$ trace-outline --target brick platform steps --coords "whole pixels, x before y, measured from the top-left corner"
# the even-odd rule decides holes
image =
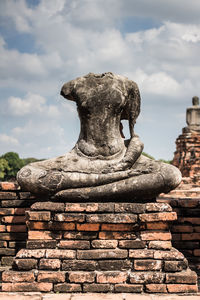
[[[14,260],[14,270],[2,273],[2,290],[7,292],[32,291],[63,293],[86,293],[90,292],[117,293],[197,293],[197,274],[188,268],[188,263],[183,254],[171,246],[171,235],[168,224],[177,218],[169,204],[163,203],[67,203],[58,203],[50,202],[36,202],[31,206],[31,210],[26,213],[28,232],[28,238],[25,249],[21,249],[17,254]]]

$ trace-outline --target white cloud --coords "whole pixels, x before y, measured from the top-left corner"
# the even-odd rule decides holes
[[[10,136],[6,134],[0,134],[0,143],[1,143],[10,147],[16,146],[19,145],[19,141],[14,137]]]
[[[26,98],[22,99],[18,97],[10,97],[8,100],[8,109],[9,111],[12,115],[21,116],[29,114],[30,115],[36,114],[45,115],[45,117],[53,117],[53,118],[57,117],[61,114],[60,113],[57,107],[52,105],[47,105],[46,100],[45,98],[41,96],[36,94],[29,93],[24,97]]]

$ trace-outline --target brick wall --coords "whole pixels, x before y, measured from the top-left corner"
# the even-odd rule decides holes
[[[0,264],[2,269],[7,266],[12,266],[13,258],[19,249],[24,248],[26,243],[27,235],[27,229],[25,221],[25,211],[34,203],[35,199],[29,192],[22,192],[19,187],[16,183],[8,182],[1,182],[0,185]]]

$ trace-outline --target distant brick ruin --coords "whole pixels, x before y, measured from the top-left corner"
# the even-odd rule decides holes
[[[199,98],[195,96],[192,99],[193,106],[186,109],[186,121],[188,126],[182,129],[182,134],[177,138],[176,143],[176,150],[173,161],[174,166],[178,167],[184,177],[199,177],[198,174],[200,175],[200,113]]]

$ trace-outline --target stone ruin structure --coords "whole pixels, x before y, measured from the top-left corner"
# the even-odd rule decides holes
[[[170,204],[177,214],[178,218],[172,225],[171,230],[173,242],[173,246],[180,250],[187,258],[191,268],[195,270],[200,276],[200,216],[200,186],[199,188],[200,180],[200,113],[199,98],[196,96],[191,99],[193,105],[186,110],[186,117],[187,127],[182,128],[182,133],[176,140],[176,149],[173,160],[173,165],[179,168],[183,176],[181,184],[177,188],[166,194],[162,193],[157,199],[157,202]]]
[[[143,145],[139,138],[134,131],[134,125],[140,110],[140,96],[137,84],[123,76],[115,75],[109,72],[102,74],[89,74],[66,83],[61,90],[61,95],[68,99],[76,102],[81,124],[81,130],[79,138],[74,148],[68,153],[62,156],[44,161],[31,164],[21,169],[18,175],[18,181],[23,191],[28,191],[35,195],[35,200],[26,214],[26,222],[28,230],[28,238],[26,242],[26,248],[20,250],[15,257],[12,271],[5,271],[2,275],[2,290],[14,292],[19,291],[61,292],[115,292],[182,293],[197,293],[197,274],[189,269],[187,260],[182,253],[172,247],[170,230],[169,224],[177,218],[170,205],[165,203],[156,203],[156,196],[162,192],[168,192],[176,187],[181,181],[181,173],[176,167],[149,159],[142,155]],[[128,120],[130,129],[130,139],[124,141],[120,122],[123,118]]]
[[[193,106],[188,108],[186,112],[186,121],[188,126],[182,129],[182,134],[177,138],[176,143],[176,150],[173,161],[173,165],[177,166],[184,177],[192,177],[196,176],[200,174],[200,113],[199,98],[195,96],[192,98],[192,102]]]

